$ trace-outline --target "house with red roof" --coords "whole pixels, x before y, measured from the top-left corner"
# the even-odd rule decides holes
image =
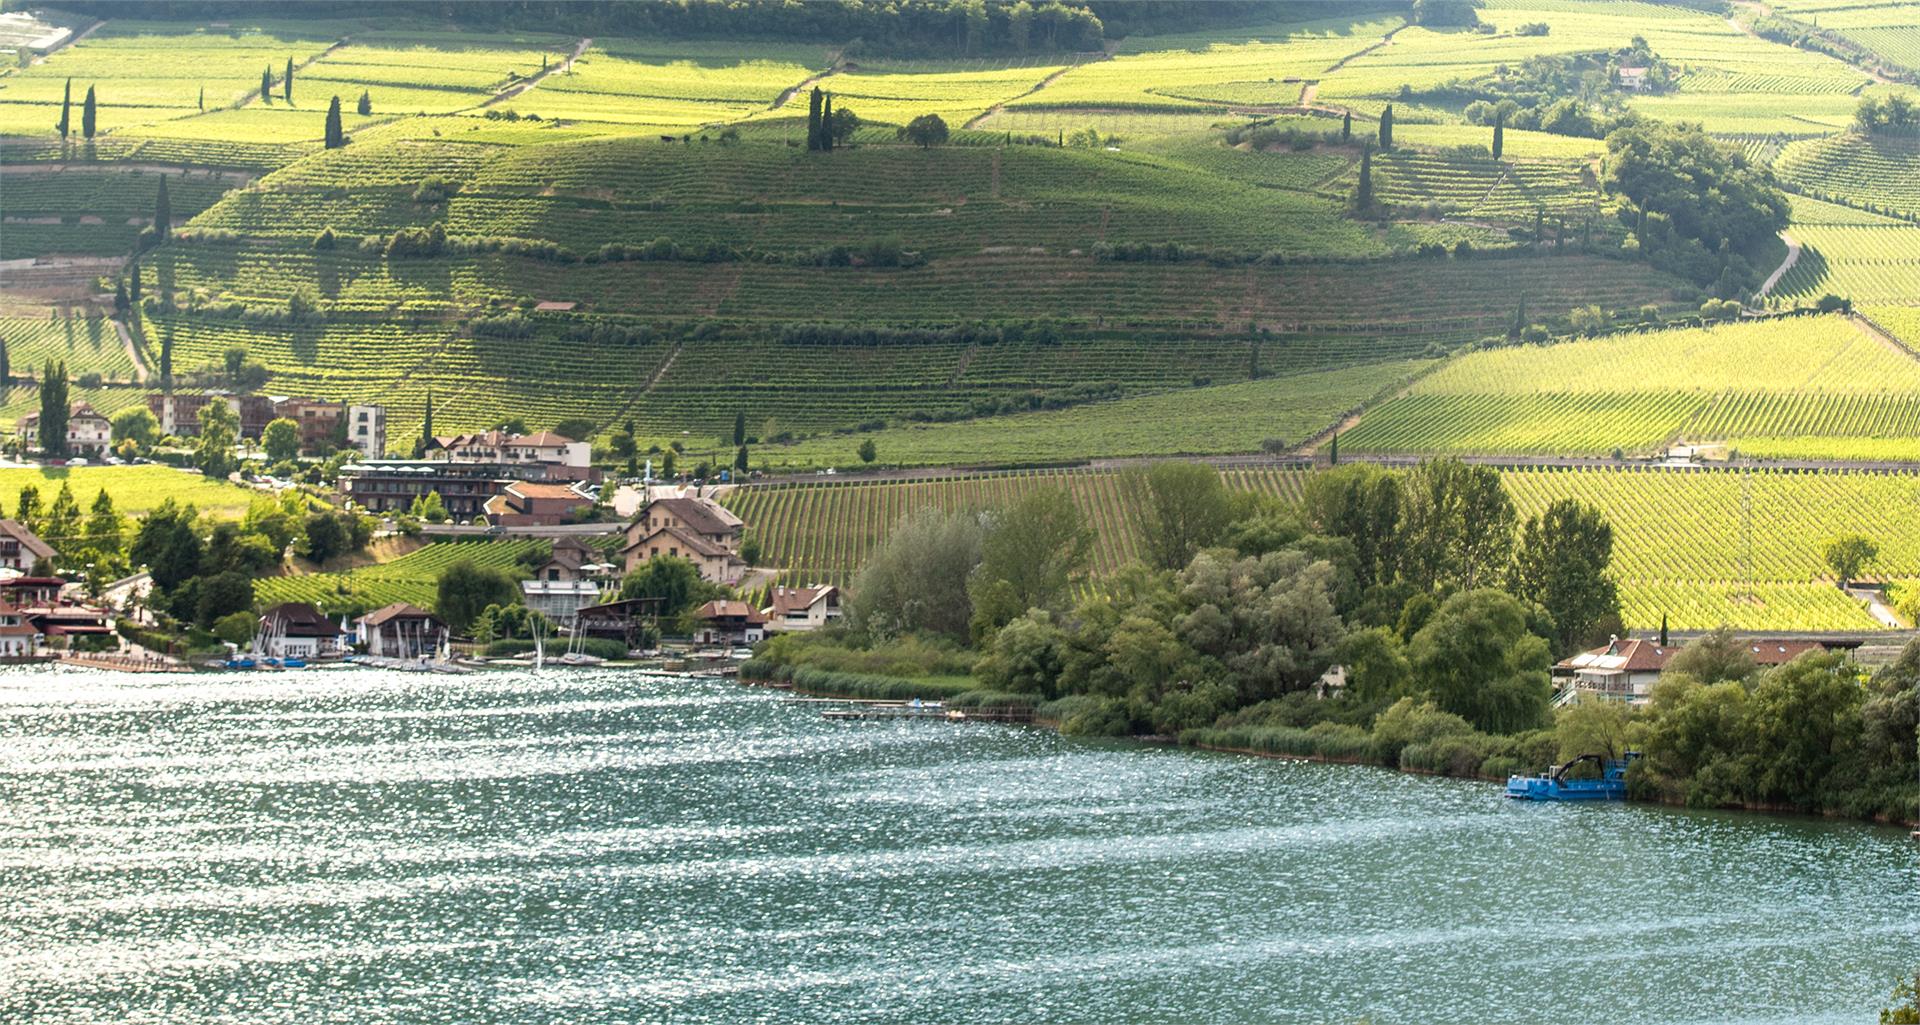
[[[685,559],[695,564],[704,580],[729,586],[739,583],[748,567],[738,551],[745,524],[734,514],[707,497],[676,497],[651,500],[641,507],[627,528],[622,555],[627,572],[633,572],[650,559],[662,556]]]
[[[1651,639],[1622,639],[1615,637],[1606,646],[1579,653],[1553,666],[1554,681],[1563,694],[1569,687],[1581,693],[1637,705],[1646,703],[1672,657],[1682,649],[1678,646],[1662,645]],[[1803,654],[1828,650],[1821,642],[1809,640],[1749,639],[1744,643],[1756,666],[1763,669],[1783,665]]]
[[[693,618],[695,622],[694,640],[697,644],[730,646],[754,644],[765,638],[766,617],[746,602],[735,600],[717,600],[708,602],[695,611]]]
[[[769,597],[770,605],[761,611],[767,620],[767,630],[774,632],[801,632],[819,629],[839,620],[842,614],[842,597],[837,587],[830,585],[815,585],[806,588],[775,587]]]

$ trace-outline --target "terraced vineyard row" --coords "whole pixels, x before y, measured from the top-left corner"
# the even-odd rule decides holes
[[[1920,477],[1907,474],[1551,470],[1503,471],[1503,480],[1523,519],[1562,497],[1580,498],[1605,510],[1615,531],[1615,566],[1630,626],[1652,627],[1664,613],[1674,629],[1703,629],[1725,622],[1753,630],[1873,629],[1873,620],[1827,581],[1819,547],[1836,532],[1854,529],[1873,538],[1882,550],[1873,574],[1912,578],[1920,569]],[[899,519],[921,508],[986,509],[1043,487],[1066,487],[1098,535],[1095,572],[1110,573],[1136,554],[1135,517],[1115,474],[1099,472],[1029,471],[989,476],[887,484],[849,483],[768,486],[736,490],[725,499],[765,544],[766,561],[784,567],[789,581],[846,581]],[[1250,470],[1225,473],[1228,486],[1296,499],[1307,475],[1302,470]]]
[[[1617,449],[1636,454],[1656,450],[1673,440],[1703,402],[1699,397],[1678,393],[1628,394],[1579,393],[1557,394],[1409,394],[1364,415],[1359,424],[1340,435],[1341,448],[1350,452],[1391,453],[1507,454],[1586,456],[1606,455]]]
[[[309,602],[331,613],[358,612],[397,602],[406,602],[431,610],[436,602],[439,577],[459,562],[469,562],[478,567],[505,569],[521,577],[526,575],[519,557],[529,552],[545,550],[547,542],[525,540],[473,541],[439,542],[428,545],[395,560],[346,572],[267,577],[255,581],[255,602],[263,606],[292,601]]]
[[[46,317],[0,317],[0,338],[5,340],[7,357],[13,373],[37,376],[48,362],[63,362],[74,379],[94,372],[114,381],[131,381],[134,376],[133,364],[112,323],[103,317],[65,316],[56,313]]]
[[[1800,189],[1873,208],[1920,215],[1920,139],[1849,135],[1797,142],[1786,147],[1775,162],[1775,171],[1784,181]]]
[[[1920,420],[1920,363],[1838,316],[1787,319],[1635,334],[1546,346],[1516,346],[1471,353],[1419,381],[1410,393],[1367,413],[1340,441],[1349,451],[1564,455],[1654,451],[1670,441],[1720,442],[1750,455],[1791,453],[1793,458],[1886,459],[1909,449]]]
[[[1804,245],[1800,260],[1782,278],[1776,290],[1783,298],[1812,300],[1827,292],[1845,296],[1857,303],[1908,303],[1920,296],[1920,224],[1858,226],[1796,226],[1790,233]]]

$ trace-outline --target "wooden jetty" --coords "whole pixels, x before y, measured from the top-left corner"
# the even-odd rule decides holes
[[[789,700],[845,706],[825,709],[822,713],[823,718],[834,720],[941,720],[954,722],[1032,723],[1034,710],[1028,706],[1005,706],[949,708],[940,702],[912,702],[873,700],[844,700],[813,698],[797,698]]]

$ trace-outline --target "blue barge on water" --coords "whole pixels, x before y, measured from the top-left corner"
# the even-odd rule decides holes
[[[1624,800],[1626,796],[1626,772],[1631,763],[1639,757],[1639,752],[1627,752],[1623,759],[1607,759],[1595,754],[1582,755],[1564,764],[1552,767],[1536,776],[1509,776],[1506,793],[1510,799],[1542,801],[1593,801]],[[1599,776],[1572,776],[1573,769],[1589,763],[1599,769]]]

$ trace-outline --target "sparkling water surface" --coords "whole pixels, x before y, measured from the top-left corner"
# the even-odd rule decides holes
[[[0,1022],[463,1022],[1216,1021],[1427,1023],[1871,1022],[1899,973],[1920,966],[1920,847],[1902,831],[1847,823],[1653,808],[1515,805],[1489,784],[1058,737],[1037,728],[831,721],[775,692],[602,669],[444,677],[350,671],[176,677],[0,670]]]

